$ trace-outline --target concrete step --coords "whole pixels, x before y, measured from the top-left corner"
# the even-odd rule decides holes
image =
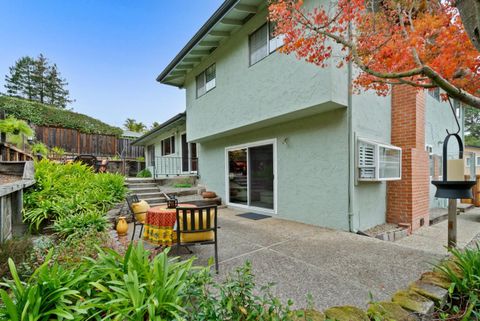
[[[151,206],[153,206],[153,204],[162,204],[166,203],[166,202],[165,198],[157,197],[155,198],[150,198],[146,199],[142,198],[144,200]]]
[[[155,187],[159,186],[155,183],[126,183],[127,188],[134,188],[151,187]]]
[[[141,198],[144,199],[144,198],[155,197],[164,197],[163,193],[161,193],[157,191],[158,192],[148,192],[136,193],[140,199]]]
[[[141,188],[129,188],[129,190],[130,192],[135,194],[150,193],[160,193],[160,189],[157,187],[143,187]]]
[[[156,183],[155,179],[151,178],[130,178],[130,177],[125,179],[125,183],[129,184],[130,183]]]

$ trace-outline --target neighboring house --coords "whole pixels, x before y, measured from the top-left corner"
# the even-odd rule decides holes
[[[186,113],[180,113],[136,139],[133,143],[134,146],[145,146],[145,154],[146,168],[148,168],[155,178],[159,178],[173,176],[196,176],[198,171],[197,147],[195,143],[188,143],[186,133]]]
[[[186,89],[186,134],[189,142],[197,142],[200,161],[200,180],[208,189],[213,190],[230,206],[312,224],[353,231],[362,230],[387,222],[408,224],[414,230],[428,223],[430,208],[447,205],[441,200],[435,199],[430,188],[430,171],[434,176],[437,156],[441,154],[441,147],[446,129],[455,130],[456,124],[448,104],[442,103],[437,93],[428,94],[405,86],[395,87],[390,97],[380,97],[371,92],[353,95],[348,90],[352,77],[357,71],[349,66],[338,70],[334,65],[323,69],[280,53],[276,50],[282,43],[281,37],[272,37],[272,27],[267,21],[267,0],[227,0],[201,28],[158,77],[158,82]],[[304,1],[310,6],[320,1]]]
[[[465,149],[465,155],[466,153],[465,160],[466,158],[465,165],[465,172],[468,176],[471,172],[471,168],[474,167],[476,175],[480,175],[480,147],[476,146],[466,146]]]

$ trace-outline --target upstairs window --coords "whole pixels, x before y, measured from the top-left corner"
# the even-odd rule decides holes
[[[161,146],[162,156],[170,155],[175,153],[175,138],[176,137],[172,136],[161,141]]]
[[[216,69],[215,64],[213,64],[210,66],[196,77],[196,82],[197,98],[203,95],[214,88],[215,88],[216,84]]]
[[[275,24],[269,22],[265,24],[258,29],[250,35],[249,40],[250,61],[250,65],[253,65],[267,56],[283,45],[284,35],[274,36]]]
[[[440,101],[440,88],[438,87],[434,88],[428,90],[429,95],[435,99],[435,100]]]

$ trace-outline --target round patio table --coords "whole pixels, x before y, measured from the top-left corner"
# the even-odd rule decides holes
[[[144,227],[143,239],[149,243],[158,246],[171,246],[176,240],[176,233],[174,229],[176,221],[176,208],[168,208],[167,205],[151,207],[147,212]],[[179,204],[178,207],[196,207],[194,204]]]

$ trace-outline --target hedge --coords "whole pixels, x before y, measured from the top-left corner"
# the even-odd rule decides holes
[[[82,133],[93,134],[113,135],[118,136],[122,135],[122,130],[117,127],[111,126],[96,119],[83,114],[77,113],[69,110],[61,109],[37,102],[30,101],[25,99],[17,98],[6,96],[0,96],[0,111],[5,111],[6,115],[11,115],[19,119],[22,119],[39,126],[52,127],[60,127],[64,128],[75,129]]]

